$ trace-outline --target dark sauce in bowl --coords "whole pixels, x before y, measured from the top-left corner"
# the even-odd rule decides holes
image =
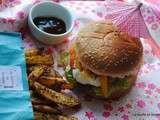
[[[60,19],[55,17],[35,17],[33,20],[34,24],[41,30],[48,33],[53,34],[62,34],[66,32],[66,26],[63,20]]]

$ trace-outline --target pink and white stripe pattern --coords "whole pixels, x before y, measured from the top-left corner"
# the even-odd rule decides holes
[[[131,35],[140,38],[152,38],[149,32],[145,23],[142,15],[141,12],[140,8],[142,5],[141,3],[137,5],[130,5],[123,2],[115,2],[111,1],[113,2],[109,2],[106,7],[107,7],[107,12],[108,10],[106,17],[107,19],[111,19],[120,29],[122,31],[126,32]]]

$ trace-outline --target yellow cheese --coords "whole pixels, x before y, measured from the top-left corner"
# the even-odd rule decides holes
[[[91,76],[90,72],[87,70],[83,70],[82,72],[84,76],[85,79],[86,77],[86,81],[88,79],[92,79]]]
[[[78,69],[73,69],[73,76],[77,81],[78,82],[82,84],[87,85],[85,84],[92,85],[98,87],[100,87],[100,81],[99,77],[95,77],[92,73],[86,70],[81,71]]]
[[[77,62],[77,67],[81,72],[83,69],[81,65],[80,62]]]
[[[101,89],[104,96],[105,97],[107,97],[108,93],[108,78],[106,76],[102,76],[100,77]]]

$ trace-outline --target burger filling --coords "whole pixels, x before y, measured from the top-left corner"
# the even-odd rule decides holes
[[[73,47],[69,50],[68,58],[65,69],[65,73],[67,78],[69,82],[75,83],[79,82],[78,83],[85,85],[91,85],[93,89],[97,96],[103,96],[107,97],[111,95],[110,94],[116,91],[119,91],[127,89],[131,86],[131,84],[128,78],[131,76],[127,76],[123,78],[114,78],[107,76],[109,77],[104,76],[100,76],[96,75],[90,71],[83,68],[76,58],[76,54],[75,49],[77,48]]]
[[[75,78],[77,82],[78,82],[85,85],[87,84],[92,85],[98,87],[100,87],[101,83],[100,85],[100,81],[99,77],[95,76],[97,75],[91,74],[90,74],[86,71],[81,71],[78,69],[73,69],[73,78]]]

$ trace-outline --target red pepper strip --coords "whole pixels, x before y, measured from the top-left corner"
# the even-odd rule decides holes
[[[74,69],[75,59],[75,51],[74,47],[71,47],[70,50],[70,65],[71,69]]]

